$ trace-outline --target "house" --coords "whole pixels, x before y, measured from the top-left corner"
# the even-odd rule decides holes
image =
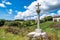
[[[54,16],[53,18],[53,22],[59,22],[60,20],[60,16]]]

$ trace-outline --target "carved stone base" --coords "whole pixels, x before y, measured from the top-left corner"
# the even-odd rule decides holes
[[[32,32],[28,34],[28,36],[30,39],[28,40],[48,40],[48,36],[47,36],[46,32],[42,32],[42,30],[40,29],[36,29],[35,32]]]

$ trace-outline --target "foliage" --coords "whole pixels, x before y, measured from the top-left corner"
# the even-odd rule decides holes
[[[46,21],[43,19],[39,21],[41,22],[39,23],[42,23]]]
[[[8,26],[12,26],[15,27],[13,26],[20,27],[21,25],[21,23],[13,21],[11,22],[7,22],[4,24]]]
[[[3,26],[5,22],[5,20],[0,20],[0,26]]]
[[[8,32],[6,33],[6,26],[0,28],[0,40],[25,40],[26,39],[27,40],[28,38],[26,37],[28,33],[29,33],[35,30],[37,26],[37,25],[33,24],[33,26],[30,26],[28,27],[27,26],[20,29],[19,29],[20,31],[18,35],[15,35],[14,32],[16,32],[16,30],[19,30],[17,28],[19,28],[18,26],[17,28],[15,26],[12,29],[7,28],[8,30],[7,31],[11,31],[11,32]],[[51,37],[49,39],[51,38],[51,40],[57,40],[57,36],[59,40],[60,40],[60,29],[58,30],[53,28],[50,28],[50,26],[52,26],[55,22],[49,22],[49,21],[40,24],[41,29],[48,34],[49,37]],[[24,23],[26,22],[26,23],[28,23],[27,21],[24,21]],[[21,23],[24,26],[25,24]],[[33,21],[32,23],[34,23]],[[20,22],[19,22],[20,23]],[[58,23],[58,22],[57,22]],[[16,29],[16,30],[15,30]],[[13,31],[14,30],[14,31]],[[12,33],[11,33],[12,32]]]
[[[14,21],[25,21],[22,19],[17,19]]]
[[[20,30],[18,28],[12,27],[8,27],[7,29],[6,27],[6,32],[10,32],[14,34],[19,34]]]
[[[53,16],[52,18],[52,16],[48,16],[43,19],[46,21],[52,21]]]
[[[37,22],[33,21],[28,20],[30,21],[24,21],[23,23],[25,28],[26,27],[36,25],[36,23]]]

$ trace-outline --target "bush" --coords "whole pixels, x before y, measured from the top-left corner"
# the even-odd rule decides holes
[[[44,18],[43,20],[40,20],[40,24],[41,23],[45,22]]]
[[[52,16],[48,16],[43,19],[46,21],[52,21],[53,17]]]
[[[5,22],[5,20],[0,20],[0,26],[3,26]]]
[[[24,27],[31,26],[33,25],[33,23],[29,21],[27,21],[23,23]]]
[[[10,32],[14,34],[19,34],[20,30],[16,28],[12,27],[8,27],[6,30],[6,34],[8,32]]]
[[[25,21],[22,19],[15,19],[17,20],[13,20],[16,21]]]
[[[6,22],[5,25],[10,26],[16,27],[14,26],[19,27],[21,26],[21,23],[13,21],[11,22]]]

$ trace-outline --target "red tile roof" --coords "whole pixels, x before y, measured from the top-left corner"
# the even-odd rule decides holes
[[[60,16],[55,16],[52,18],[59,18]]]

